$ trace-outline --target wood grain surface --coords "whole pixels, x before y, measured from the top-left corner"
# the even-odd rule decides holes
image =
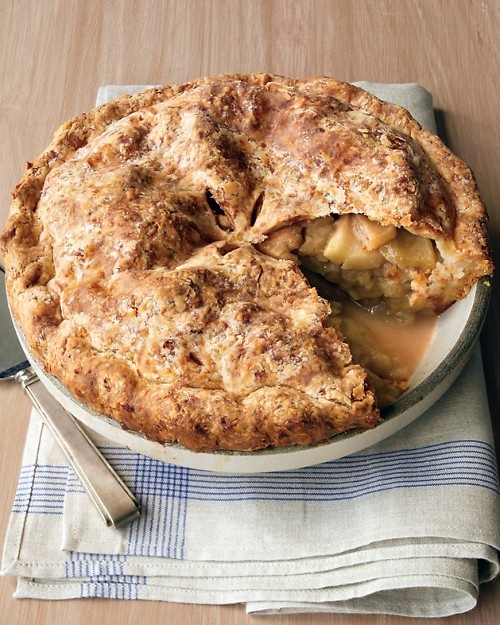
[[[25,162],[33,159],[48,143],[55,129],[65,120],[92,107],[100,83],[179,83],[199,76],[227,72],[271,71],[294,77],[324,74],[348,81],[418,82],[433,93],[440,129],[451,148],[473,168],[491,218],[491,244],[499,266],[500,232],[500,176],[498,172],[500,136],[500,64],[499,60],[500,2],[496,0],[46,0],[0,0],[0,227],[4,227],[12,189],[22,174]],[[241,606],[217,607],[182,605],[145,601],[83,600],[52,602],[13,599],[14,578],[0,578],[0,624],[23,625],[110,623],[231,624],[255,622],[257,617],[248,617]],[[0,538],[3,542],[18,475],[29,410],[28,401],[13,382],[0,385],[0,415],[3,432],[0,441]],[[500,434],[500,314],[500,299],[496,287],[482,339],[485,367],[497,442]],[[263,617],[266,623],[317,625],[388,625],[404,623],[435,625],[438,619],[408,619],[386,616],[330,615],[303,615],[297,616]],[[477,609],[445,620],[447,625],[495,625],[500,615],[500,579],[483,587]]]

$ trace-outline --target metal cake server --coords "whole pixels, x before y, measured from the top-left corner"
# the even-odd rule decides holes
[[[46,388],[31,367],[21,346],[10,316],[5,287],[5,273],[0,269],[0,380],[13,379],[19,382],[39,412],[44,422],[52,432],[84,486],[91,499],[98,509],[107,525],[118,528],[127,525],[139,517],[140,513],[138,501],[109,464],[72,415],[65,410]]]

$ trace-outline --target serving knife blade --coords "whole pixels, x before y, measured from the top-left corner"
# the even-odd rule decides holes
[[[14,326],[11,319],[5,285],[5,273],[0,269],[0,380],[13,379],[19,382],[37,409],[44,422],[52,432],[96,507],[107,525],[117,528],[125,526],[139,517],[140,513],[138,501],[107,461],[76,420],[51,394],[38,377],[28,361],[20,343]]]

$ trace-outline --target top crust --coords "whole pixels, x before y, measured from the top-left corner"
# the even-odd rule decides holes
[[[426,291],[439,311],[466,294],[479,277],[493,271],[486,243],[486,214],[470,170],[437,139],[399,107],[382,102],[359,88],[327,78],[295,80],[267,74],[218,76],[121,97],[63,125],[46,151],[29,168],[13,194],[12,209],[2,239],[11,308],[38,359],[80,400],[159,442],[178,442],[193,450],[249,450],[293,444],[311,444],[352,428],[374,427],[380,417],[363,369],[352,363],[348,347],[328,324],[329,306],[311,289],[293,262],[269,258],[254,248],[272,232],[287,225],[328,215],[358,213],[386,225],[395,225],[434,240],[443,260],[430,276]]]

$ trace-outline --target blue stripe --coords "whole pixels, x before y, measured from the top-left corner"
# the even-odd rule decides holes
[[[139,589],[147,584],[147,577],[133,575],[135,576],[127,575],[125,576],[113,576],[102,578],[93,578],[83,581],[80,586],[80,598],[87,598],[129,599],[132,600],[139,599]]]
[[[81,598],[94,597],[129,599],[138,599],[140,587],[145,586],[148,579],[144,576],[124,574],[124,565],[127,560],[127,556],[112,554],[93,554],[71,551],[65,565],[65,578],[77,578],[81,579],[80,588],[80,594]]]
[[[61,515],[64,509],[64,503],[68,477],[72,470],[66,465],[35,465],[31,464],[22,466],[20,472],[20,477],[13,504],[12,512],[18,514]]]
[[[70,551],[68,558],[65,563],[65,577],[70,578],[76,577],[83,578],[95,578],[98,576],[119,576],[124,575],[124,567],[128,559],[127,556],[114,554],[99,554]]]
[[[480,441],[465,441],[461,440],[412,449],[352,456],[302,470],[246,476],[215,475],[193,470],[190,474],[189,498],[197,500],[232,501],[253,499],[321,501],[335,501],[354,498],[392,489],[443,486],[471,486],[484,488],[499,494],[498,475],[494,447]]]
[[[117,449],[114,449],[112,460],[107,448],[105,454],[119,472],[140,501],[141,509],[141,516],[129,529],[127,555],[160,556],[182,560],[185,536],[188,479],[189,473],[187,469],[153,460],[139,455],[135,455],[135,475],[126,477],[121,470],[121,464],[117,457]],[[126,453],[126,461],[130,461],[130,454]]]
[[[240,501],[263,501],[290,502],[294,501],[313,502],[328,502],[350,500],[386,491],[438,486],[460,486],[483,487],[498,494],[497,490],[479,481],[471,480],[455,480],[444,482],[430,481],[425,483],[399,482],[391,482],[380,484],[364,489],[348,489],[343,492],[331,492],[285,493],[267,492],[252,490],[241,490],[237,493],[224,493],[210,492],[194,493],[190,496],[190,500],[219,502]]]

